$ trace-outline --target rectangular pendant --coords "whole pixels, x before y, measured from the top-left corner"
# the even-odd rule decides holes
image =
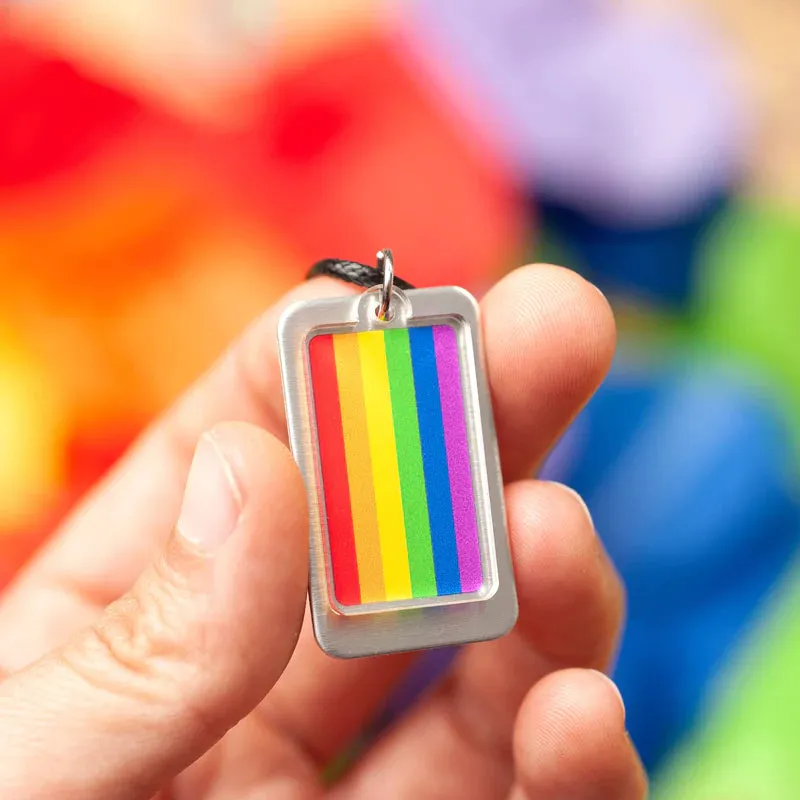
[[[321,648],[333,656],[354,657],[493,639],[509,630],[517,619],[517,603],[506,526],[501,473],[488,386],[483,366],[477,302],[465,291],[455,287],[394,291],[387,321],[378,319],[379,292],[371,289],[361,295],[299,303],[286,310],[279,325],[279,346],[290,444],[307,486],[310,518],[310,599],[315,633]]]

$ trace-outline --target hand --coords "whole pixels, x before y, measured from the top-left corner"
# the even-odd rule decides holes
[[[307,575],[307,519],[303,485],[288,449],[276,349],[277,308],[266,313],[212,370],[152,428],[74,514],[7,593],[0,607],[0,665],[7,676],[0,686],[0,797],[54,800],[184,800],[300,800],[323,797],[320,770],[367,724],[415,657],[411,654],[347,661],[333,660],[319,651],[304,615]],[[431,799],[636,800],[646,793],[643,772],[625,731],[624,710],[614,685],[600,673],[614,653],[623,612],[623,591],[580,499],[565,487],[526,478],[603,378],[615,347],[612,314],[600,293],[573,273],[546,265],[518,269],[499,283],[482,302],[487,359],[502,461],[520,604],[519,624],[503,640],[464,647],[447,678],[380,739],[326,796],[356,800]],[[298,288],[287,300],[348,293],[353,288],[321,278]]]

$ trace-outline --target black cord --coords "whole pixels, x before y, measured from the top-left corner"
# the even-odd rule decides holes
[[[382,271],[362,263],[347,260],[335,259],[324,259],[317,262],[311,267],[306,275],[306,280],[321,276],[329,276],[366,288],[382,285],[383,279]],[[413,285],[395,276],[393,285],[402,290],[415,289]]]

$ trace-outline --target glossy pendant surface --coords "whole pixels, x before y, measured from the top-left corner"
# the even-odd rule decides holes
[[[502,482],[489,391],[483,366],[477,302],[461,288],[443,287],[390,292],[390,306],[383,309],[381,291],[375,288],[357,296],[306,302],[286,309],[279,327],[279,345],[290,442],[308,490],[310,519],[310,595],[315,634],[324,651],[344,658],[448,645],[494,638],[508,631],[516,621],[517,605],[506,527]]]

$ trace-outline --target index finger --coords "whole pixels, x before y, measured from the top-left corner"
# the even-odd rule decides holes
[[[277,322],[284,308],[294,301],[347,294],[356,288],[324,277],[297,287],[255,321],[242,337],[161,417],[146,430],[131,449],[67,518],[55,535],[13,583],[0,603],[0,668],[13,672],[67,640],[73,632],[93,621],[103,608],[127,591],[168,536],[178,508],[195,445],[202,432],[223,421],[244,421],[261,427],[282,441],[286,440],[281,384],[277,355]]]
[[[59,533],[11,589],[0,610],[0,663],[9,668],[18,668],[64,640],[70,633],[93,619],[103,607],[127,591],[160,544],[168,537],[195,444],[202,431],[225,419],[257,424],[284,441],[286,436],[276,337],[277,323],[283,308],[291,301],[356,292],[356,288],[328,279],[318,279],[297,288],[275,307],[266,312],[197,384],[145,433],[133,449],[67,521]],[[587,302],[587,283],[570,271],[543,265],[519,269],[498,284],[487,299],[493,311],[483,316],[497,431],[506,480],[521,476],[541,457],[586,398],[586,387],[595,387],[607,366],[613,346],[613,330],[606,302]],[[568,323],[569,307],[579,302],[579,308]],[[534,364],[537,376],[528,374]]]

